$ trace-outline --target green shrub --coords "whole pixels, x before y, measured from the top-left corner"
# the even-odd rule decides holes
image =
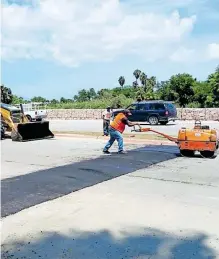
[[[113,108],[122,108],[126,107],[133,102],[133,99],[129,98],[124,97],[126,96],[119,95],[119,96],[111,98],[103,99],[97,99],[90,101],[82,102],[62,103],[52,104],[48,105],[48,109],[104,109],[108,106],[112,107]]]

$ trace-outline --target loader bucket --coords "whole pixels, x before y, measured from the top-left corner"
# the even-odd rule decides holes
[[[32,140],[52,138],[54,137],[54,134],[50,131],[49,126],[49,122],[47,121],[43,121],[45,122],[37,122],[21,123],[17,125],[17,131],[13,130],[11,134],[12,141],[30,141]]]

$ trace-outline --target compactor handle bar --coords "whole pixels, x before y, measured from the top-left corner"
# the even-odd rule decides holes
[[[138,125],[139,129],[136,129],[136,126],[133,126],[133,130],[132,128],[131,132],[135,131],[133,132],[141,132],[142,129],[140,125]]]
[[[137,132],[148,132],[150,131],[160,135],[166,138],[171,141],[176,142],[174,143],[178,143],[178,139],[170,136],[166,134],[156,131],[150,128],[143,128],[139,126],[139,129],[136,129],[134,125],[133,127],[133,130],[130,131],[134,132],[132,131]]]

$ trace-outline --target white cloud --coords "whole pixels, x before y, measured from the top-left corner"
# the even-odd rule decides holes
[[[195,50],[193,49],[188,49],[184,47],[180,47],[170,56],[170,60],[177,62],[181,62],[192,61],[194,60]]]
[[[131,7],[128,3],[125,5],[118,0],[80,0],[76,1],[68,0],[49,0],[39,1],[35,0],[31,3],[35,6],[25,5],[9,5],[4,2],[2,9],[2,58],[6,60],[22,58],[38,58],[56,61],[68,66],[77,66],[84,62],[104,60],[110,60],[120,55],[132,53],[138,54],[149,60],[153,60],[161,58],[169,57],[174,49],[181,45],[183,41],[192,31],[196,18],[195,16],[181,18],[176,10],[170,16],[161,13],[133,12]],[[27,3],[32,1],[26,0]]]
[[[208,55],[210,59],[219,59],[219,43],[213,43],[208,45],[208,50],[207,48]]]

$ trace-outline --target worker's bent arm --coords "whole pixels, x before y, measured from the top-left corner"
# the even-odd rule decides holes
[[[127,126],[131,127],[137,125],[140,127],[140,124],[136,122],[132,122],[130,121],[126,118],[122,119],[122,120]]]
[[[137,125],[140,126],[140,124],[136,122],[133,122],[127,121],[127,125],[130,127]]]

